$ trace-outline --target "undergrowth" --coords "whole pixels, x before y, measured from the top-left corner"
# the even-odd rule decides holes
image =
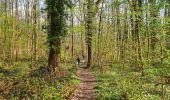
[[[68,65],[64,67],[63,67],[62,71],[56,71],[55,74],[51,75],[47,69],[46,67],[40,67],[34,68],[30,67],[30,65],[24,62],[19,62],[7,67],[0,67],[0,99],[15,100],[23,100],[21,99],[30,100],[64,100],[68,98],[71,94],[71,93],[75,91],[76,87],[76,86],[79,82],[76,77],[76,67],[72,65]]]
[[[113,64],[112,66],[105,66],[105,70],[102,72],[100,72],[97,68],[94,68],[94,73],[96,76],[97,81],[98,79],[98,83],[96,87],[96,93],[99,98],[99,100],[159,100],[163,99],[160,97],[162,96],[161,91],[161,85],[156,86],[157,81],[159,80],[159,76],[154,75],[154,68],[150,68],[146,70],[146,75],[142,77],[140,73],[131,69],[131,68],[121,66],[117,64]],[[166,92],[165,93],[165,100],[170,100],[170,89],[169,85],[165,85],[164,88]]]

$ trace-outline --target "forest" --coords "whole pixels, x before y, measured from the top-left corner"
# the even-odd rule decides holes
[[[0,0],[0,100],[170,100],[170,0]]]

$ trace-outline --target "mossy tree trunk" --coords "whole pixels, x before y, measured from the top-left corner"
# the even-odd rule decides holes
[[[49,49],[50,49],[49,53],[48,64],[50,71],[55,71],[55,68],[58,67],[59,67],[60,55],[61,38],[64,36],[65,32],[65,19],[64,14],[65,16],[64,11],[65,7],[64,6],[64,0],[47,0],[46,2],[47,6],[48,16],[49,26],[48,35]]]
[[[87,34],[86,32],[87,35],[86,40],[87,44],[88,58],[87,64],[87,68],[90,68],[92,63],[92,39],[94,32],[94,23],[96,12],[97,14],[99,4],[103,1],[101,0],[97,0],[99,1],[94,2],[94,0],[87,0],[87,11],[86,22],[86,26],[87,32],[86,30]]]
[[[166,14],[164,15],[168,18],[166,19],[169,19],[167,25],[167,29],[166,36],[167,34],[166,43],[166,49],[169,50],[170,50],[170,1],[168,0],[166,6],[165,7],[166,11],[165,12]]]

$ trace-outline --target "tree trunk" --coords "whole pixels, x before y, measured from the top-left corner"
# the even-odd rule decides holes
[[[93,26],[93,21],[95,16],[94,13],[95,15],[94,10],[94,1],[92,0],[88,0],[87,7],[88,12],[87,15],[87,20],[86,18],[87,22],[87,32],[86,30],[87,34],[87,40],[86,38],[87,42],[88,57],[87,68],[90,68],[92,61],[92,38],[93,34],[94,30],[93,32],[94,27]]]
[[[74,55],[74,29],[73,31],[74,24],[74,20],[73,11],[72,13],[71,16],[72,14],[71,19],[71,28],[72,40],[72,58]]]
[[[59,67],[60,56],[61,44],[61,39],[65,34],[65,20],[64,15],[65,17],[64,9],[65,11],[65,7],[64,3],[66,3],[62,0],[58,0],[56,1],[52,0],[48,0],[47,2],[46,0],[47,5],[48,15],[48,20],[50,24],[49,26],[49,30],[47,31],[49,31],[48,38],[50,51],[49,52],[48,64],[49,68],[51,71],[51,72],[55,71],[56,67]]]
[[[100,16],[99,23],[99,27],[98,31],[99,29],[98,34],[98,64],[101,70],[102,73],[103,69],[101,63],[101,53],[102,49],[101,51],[102,47],[102,22],[103,10],[104,0],[103,0],[101,9],[100,13],[99,17]]]
[[[152,51],[153,50],[155,49],[156,42],[157,42],[155,38],[156,34],[156,30],[154,30],[158,22],[157,23],[158,20],[157,19],[159,10],[157,6],[156,7],[156,3],[157,5],[156,0],[149,0],[150,6],[150,15],[151,19],[153,19],[150,23],[150,27],[152,30],[151,31],[151,35],[150,33],[151,37],[151,43],[150,41],[151,45],[150,43],[151,47],[150,45]]]
[[[142,0],[138,0],[138,11],[139,15],[138,13],[137,18],[136,25],[137,23],[136,27],[137,26],[135,30],[137,31],[136,35],[137,33],[137,44],[138,46],[137,47],[138,51],[137,49],[138,54],[138,58],[140,63],[139,64],[141,65],[139,65],[141,72],[142,76],[144,76],[144,70],[143,66],[142,53],[141,43],[140,39],[141,29],[140,31],[141,27],[141,22],[139,21],[143,18],[142,15]]]
[[[167,35],[166,40],[166,49],[169,50],[170,50],[170,20],[169,20],[168,23],[166,35]],[[168,18],[166,19],[170,19],[170,5],[170,1],[167,1],[167,4],[165,8],[166,9],[165,14],[166,12],[165,17],[166,17]]]
[[[19,13],[18,9],[19,11],[18,4],[18,0],[16,0],[16,3],[15,1],[16,4],[15,5],[16,9],[15,7],[16,10],[15,15],[17,19],[16,27],[15,27],[17,32],[19,33],[19,27],[18,29],[19,25],[18,27],[19,21]],[[19,44],[17,42],[15,45],[15,61],[18,61],[18,57],[19,49]],[[18,41],[20,40],[15,40]]]
[[[33,17],[34,15],[33,20],[34,20],[33,25],[33,41],[32,39],[33,43],[32,42],[33,45],[33,63],[36,64],[37,56],[37,10],[38,4],[38,0],[34,0],[33,9]]]

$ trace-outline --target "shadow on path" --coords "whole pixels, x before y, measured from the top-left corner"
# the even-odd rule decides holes
[[[96,81],[95,78],[92,73],[89,69],[85,69],[86,66],[85,65],[81,65],[77,72],[78,75],[80,79],[80,84],[78,86],[78,90],[77,95],[76,93],[73,99],[74,100],[97,100],[97,97],[95,95],[95,89],[94,89],[96,85]]]

